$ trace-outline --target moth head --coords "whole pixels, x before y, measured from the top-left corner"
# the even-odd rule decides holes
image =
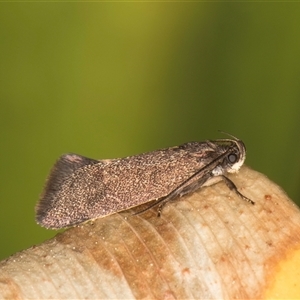
[[[229,148],[228,153],[225,159],[227,160],[227,172],[232,173],[236,173],[244,163],[246,156],[246,148],[244,144],[241,140],[233,139],[235,140],[231,140],[232,144],[233,145]]]

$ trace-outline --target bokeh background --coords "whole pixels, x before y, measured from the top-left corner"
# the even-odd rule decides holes
[[[182,3],[176,2],[154,3],[131,2],[99,3],[45,3],[0,3],[0,123],[1,144],[0,169],[0,259],[54,236],[56,232],[41,228],[35,223],[34,208],[50,168],[62,153],[73,152],[94,158],[113,158],[136,154],[195,140],[225,138],[217,129],[226,131],[242,139],[247,145],[247,164],[266,175],[284,188],[290,197],[299,204],[300,195],[299,182],[300,176],[299,135],[300,91],[300,3],[229,3]]]

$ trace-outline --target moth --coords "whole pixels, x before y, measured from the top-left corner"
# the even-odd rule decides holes
[[[58,229],[72,226],[90,220],[107,216],[148,202],[154,201],[149,207],[159,205],[158,213],[160,214],[163,206],[166,202],[193,192],[204,186],[208,186],[223,180],[229,188],[233,190],[243,199],[252,204],[255,202],[240,193],[235,185],[225,174],[236,173],[244,163],[246,155],[246,148],[242,141],[232,136],[232,139],[209,140],[201,142],[189,142],[181,145],[123,158],[100,160],[96,160],[72,153],[62,155],[54,165],[50,173],[36,208],[36,220],[41,226],[52,229]]]

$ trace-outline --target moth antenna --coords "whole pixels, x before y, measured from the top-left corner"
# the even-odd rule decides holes
[[[238,141],[240,140],[236,137],[224,131],[220,130],[218,130],[219,132],[228,136],[232,138],[236,141]]]

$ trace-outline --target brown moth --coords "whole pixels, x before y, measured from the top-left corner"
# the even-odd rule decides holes
[[[244,163],[246,152],[244,142],[233,137],[233,139],[222,139],[213,141],[195,142],[186,143],[181,145],[118,159],[102,160],[95,160],[75,154],[66,154],[60,157],[53,167],[47,180],[44,190],[36,207],[36,217],[37,223],[46,228],[57,229],[68,227],[90,220],[106,216],[155,200],[149,207],[159,204],[159,215],[165,202],[192,192],[202,187],[210,185],[222,180],[242,198],[252,204],[255,203],[241,194],[231,180],[226,177],[226,173],[236,173]]]

